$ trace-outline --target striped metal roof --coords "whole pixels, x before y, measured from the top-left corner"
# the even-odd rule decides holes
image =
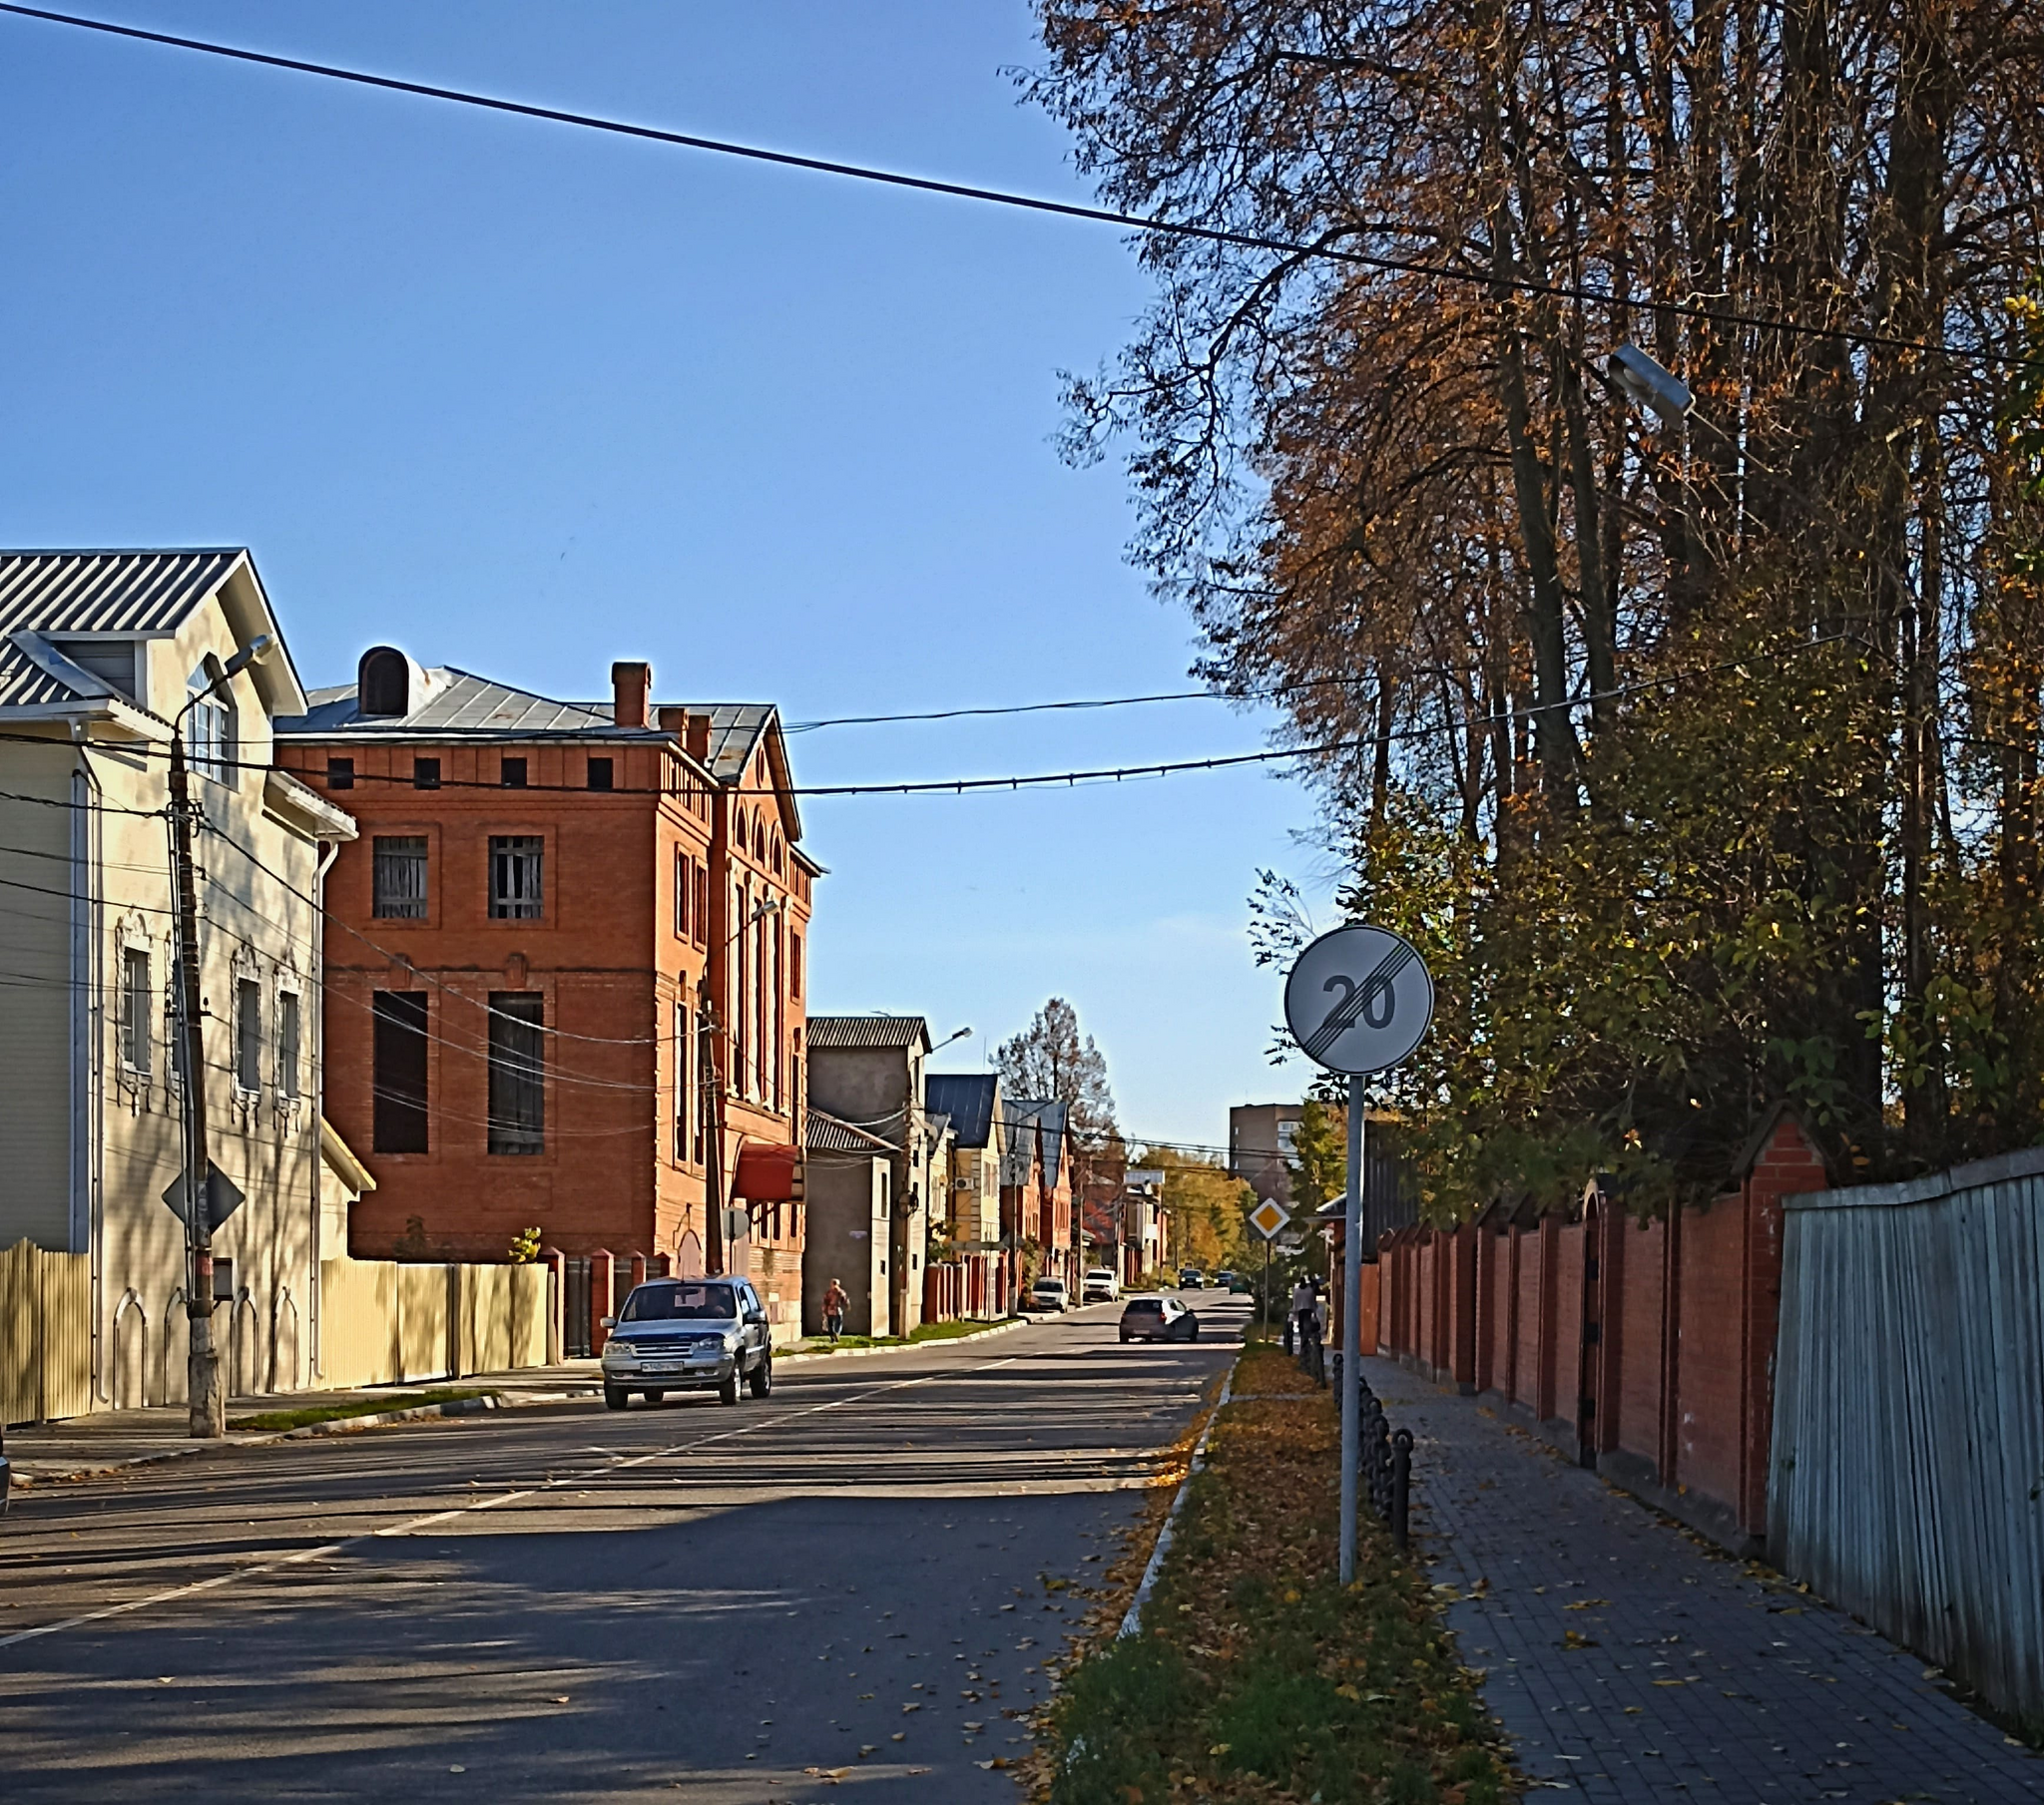
[[[152,636],[176,632],[192,611],[217,591],[248,553],[239,547],[153,550],[61,550],[0,552],[0,705],[27,705],[98,696],[100,689],[81,690],[61,680],[10,641],[17,631],[50,636],[97,634]]]
[[[890,1154],[899,1150],[895,1144],[812,1107],[806,1109],[805,1146],[806,1150],[875,1155]]]
[[[810,1050],[904,1050],[914,1046],[928,1052],[930,1044],[926,1020],[919,1016],[809,1016],[806,1020],[807,1039]]]
[[[307,714],[274,723],[279,736],[308,738],[457,736],[469,734],[499,738],[568,734],[616,736],[611,703],[557,700],[449,667],[427,669],[424,697],[405,715],[361,715],[355,682],[311,690]],[[771,703],[658,703],[711,717],[708,769],[722,781],[741,777],[775,713]]]

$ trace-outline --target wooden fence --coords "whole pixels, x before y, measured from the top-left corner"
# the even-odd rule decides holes
[[[25,1239],[0,1253],[0,1425],[83,1414],[92,1404],[91,1256],[46,1252]]]
[[[1770,1555],[1784,1571],[1955,1674],[2003,1710],[2044,1720],[2044,1148],[2030,1150],[1906,1183],[1824,1191],[1788,1200],[1770,1504]]]

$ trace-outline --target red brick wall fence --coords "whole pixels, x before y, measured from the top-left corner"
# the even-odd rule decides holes
[[[1455,1230],[1402,1229],[1382,1239],[1376,1265],[1378,1350],[1439,1383],[1485,1398],[1615,1483],[1738,1552],[1758,1555],[1766,1540],[1774,1358],[1782,1279],[1782,1196],[1820,1189],[1827,1182],[1821,1157],[1792,1117],[1779,1111],[1762,1126],[1734,1173],[1735,1190],[1641,1223],[1594,1183],[1573,1218],[1497,1207]]]

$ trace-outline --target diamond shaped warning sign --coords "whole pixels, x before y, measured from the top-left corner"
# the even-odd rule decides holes
[[[1289,1222],[1288,1212],[1273,1200],[1265,1199],[1249,1213],[1249,1222],[1264,1239],[1274,1239]]]

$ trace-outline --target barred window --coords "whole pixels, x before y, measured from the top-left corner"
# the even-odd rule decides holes
[[[373,841],[373,916],[382,919],[425,919],[427,915],[427,839],[423,836],[376,836]]]
[[[544,1152],[544,997],[536,993],[490,993],[487,1150],[493,1154],[531,1155]]]
[[[493,919],[540,919],[543,913],[543,838],[539,836],[491,836],[489,843],[489,916]]]

